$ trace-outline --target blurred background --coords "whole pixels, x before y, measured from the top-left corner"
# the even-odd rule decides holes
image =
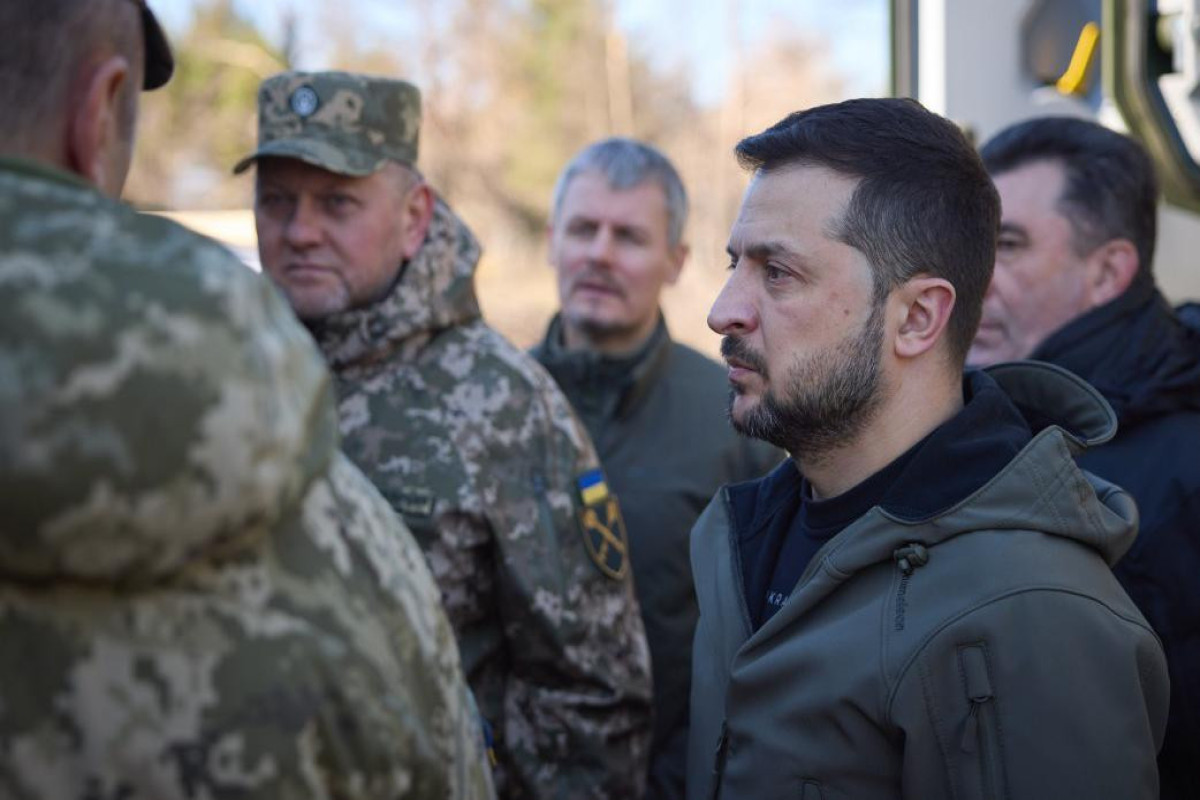
[[[255,145],[256,89],[263,78],[285,69],[341,69],[404,77],[421,86],[425,102],[419,167],[465,219],[485,246],[477,283],[487,319],[521,347],[539,339],[557,303],[552,272],[546,260],[545,229],[555,177],[570,156],[589,142],[612,134],[638,137],[657,145],[676,163],[693,204],[687,231],[693,254],[681,280],[665,297],[665,312],[674,337],[713,355],[719,342],[703,322],[724,278],[726,238],[747,180],[731,156],[735,142],[799,108],[849,97],[886,94],[890,71],[888,0],[658,0],[412,0],[156,0],[154,7],[172,38],[178,63],[176,76],[165,89],[144,95],[139,143],[125,196],[143,209],[168,212],[193,228],[227,242],[249,263],[256,264],[250,175],[233,177],[229,168]]]

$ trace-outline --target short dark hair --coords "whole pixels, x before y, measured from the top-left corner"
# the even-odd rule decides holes
[[[963,363],[979,324],[983,299],[992,275],[1000,216],[999,197],[980,159],[965,135],[952,123],[907,98],[856,99],[795,112],[763,132],[743,139],[735,148],[740,165],[763,173],[793,165],[823,167],[859,180],[837,231],[838,239],[863,253],[873,267],[875,302],[880,303],[893,288],[921,273],[947,279],[955,288],[957,300],[948,325],[949,355]]]
[[[137,5],[126,0],[3,0],[0,4],[0,29],[7,34],[4,47],[0,48],[0,107],[5,109],[4,129],[0,131],[0,147],[20,151],[42,139],[64,111],[77,66],[92,56],[96,48],[107,45],[132,58],[142,59],[141,24]],[[130,83],[125,88],[121,108],[123,126],[132,127],[141,86]]]
[[[1158,185],[1152,161],[1142,146],[1132,139],[1088,120],[1071,117],[1043,117],[1027,120],[1007,127],[990,139],[980,152],[990,174],[998,175],[1034,162],[1047,161],[1062,164],[1066,184],[1056,206],[1072,225],[1074,250],[1083,257],[1105,242],[1118,238],[1128,239],[1135,245],[1139,258],[1139,276],[1150,276],[1156,240]]]

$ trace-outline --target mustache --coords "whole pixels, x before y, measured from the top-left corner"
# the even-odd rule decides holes
[[[748,344],[743,339],[727,335],[722,338],[720,349],[721,354],[726,360],[733,359],[742,363],[765,377],[767,376],[767,368],[764,358],[758,353],[752,350]]]
[[[606,289],[619,294],[624,294],[623,290],[616,280],[606,271],[592,269],[578,275],[572,280],[571,285],[572,289],[584,283],[599,285]]]

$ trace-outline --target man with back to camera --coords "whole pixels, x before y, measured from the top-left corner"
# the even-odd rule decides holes
[[[150,8],[133,0],[8,0],[0,6],[0,29],[9,34],[0,55],[0,266],[0,630],[0,796],[7,798],[312,798],[380,796],[432,799],[493,797],[478,717],[466,686],[450,626],[417,544],[365,478],[339,453],[330,378],[308,336],[272,287],[221,247],[160,218],[141,215],[117,201],[129,166],[141,90],[164,85],[174,69],[170,49]]]
[[[720,486],[764,475],[785,456],[767,444],[737,435],[725,422],[727,386],[723,369],[699,353],[671,339],[659,305],[662,291],[677,280],[689,252],[683,236],[689,206],[684,186],[672,163],[657,149],[632,139],[612,138],[589,145],[564,168],[556,184],[549,232],[551,261],[556,271],[561,307],[533,354],[557,381],[588,430],[622,510],[629,537],[634,578],[654,665],[655,733],[651,748],[647,798],[683,797],[687,733],[687,708],[696,607],[686,541],[693,523]]]
[[[258,162],[255,206],[261,263],[312,332],[335,373],[345,450],[405,518],[426,553],[458,637],[469,682],[494,735],[499,793],[506,797],[637,798],[643,793],[651,719],[651,663],[632,585],[617,500],[608,490],[588,437],[548,375],[482,321],[472,282],[480,248],[466,226],[424,181],[416,169],[420,93],[407,82],[339,72],[291,73],[265,80],[260,92],[259,149],[236,169]]]
[[[1080,466],[1125,488],[1137,500],[1140,533],[1131,549],[1115,566],[1114,573],[1163,641],[1171,680],[1171,704],[1165,740],[1158,758],[1162,798],[1200,798],[1200,590],[1200,463],[1195,452],[1200,439],[1200,323],[1185,324],[1157,290],[1151,267],[1155,244],[1158,191],[1153,164],[1139,143],[1095,123],[1075,118],[1050,117],[1027,120],[1000,131],[980,151],[1001,197],[1002,217],[994,276],[984,301],[981,326],[967,360],[977,365],[1028,357],[1066,367],[1096,387],[1116,411],[1119,427],[1113,440],[1080,456]]]
[[[907,99],[853,100],[798,112],[736,146],[739,160],[754,173],[729,239],[731,275],[708,316],[729,365],[732,422],[744,431],[785,448],[793,457],[762,480],[723,489],[692,531],[692,558],[700,610],[694,649],[688,797],[819,798],[1153,798],[1158,793],[1155,755],[1165,726],[1168,685],[1159,641],[1109,570],[1134,539],[1136,513],[1128,494],[1078,470],[1070,455],[1113,436],[1112,410],[1083,381],[1051,365],[1019,364],[962,373],[994,259],[1000,201],[978,157],[955,126]]]

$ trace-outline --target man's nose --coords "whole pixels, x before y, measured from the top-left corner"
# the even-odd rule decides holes
[[[606,265],[611,262],[614,243],[612,232],[606,227],[602,226],[596,232],[588,244],[587,256],[590,262]]]
[[[758,323],[757,312],[747,282],[743,276],[745,271],[742,267],[735,267],[715,301],[707,318],[707,325],[715,332],[722,335],[743,335],[754,330]]]
[[[289,246],[298,249],[304,249],[320,242],[320,221],[314,203],[308,199],[303,197],[298,199],[285,227],[285,237]]]

